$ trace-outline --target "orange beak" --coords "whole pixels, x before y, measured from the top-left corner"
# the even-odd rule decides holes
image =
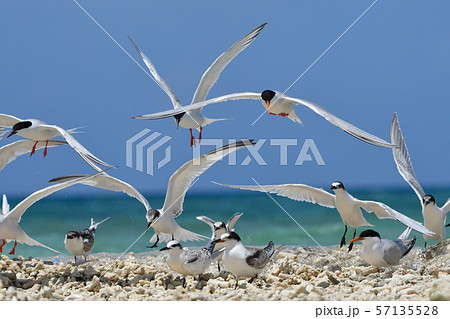
[[[363,239],[359,237],[357,237],[352,240],[347,243],[353,243],[357,241],[362,241]]]
[[[266,102],[267,108],[268,110],[270,106],[270,102],[268,101]]]

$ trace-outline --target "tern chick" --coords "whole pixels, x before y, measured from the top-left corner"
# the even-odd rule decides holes
[[[62,253],[44,245],[28,236],[23,230],[19,224],[23,215],[31,205],[57,191],[82,182],[83,181],[94,177],[103,172],[101,172],[91,175],[87,175],[81,178],[77,178],[57,185],[53,185],[37,191],[32,194],[18,204],[11,210],[5,195],[3,197],[3,208],[0,212],[0,239],[1,237],[0,254],[2,251],[6,241],[14,241],[15,243],[13,248],[10,252],[11,255],[15,254],[15,250],[18,242],[20,243],[24,243],[31,246],[40,246],[61,254]]]
[[[83,230],[70,231],[66,234],[64,242],[64,247],[74,256],[75,264],[76,262],[76,256],[84,256],[85,262],[87,259],[87,257],[90,253],[93,247],[97,227],[102,223],[109,219],[109,217],[96,224],[93,218],[91,218],[91,226]]]
[[[221,235],[220,239],[213,241],[213,243],[223,243],[225,248],[222,261],[226,269],[230,271],[234,275],[236,280],[235,289],[238,287],[238,281],[240,277],[251,277],[248,282],[252,283],[255,278],[261,273],[269,261],[275,250],[274,244],[271,240],[266,247],[259,249],[251,247],[247,247],[243,245],[239,236],[237,233],[231,231]]]
[[[199,216],[195,218],[206,223],[210,226],[212,230],[212,234],[211,241],[213,241],[220,238],[222,234],[230,231],[234,231],[234,226],[237,221],[243,214],[238,212],[231,216],[227,223],[225,223],[222,221],[214,221],[206,216]],[[218,265],[218,270],[220,273],[220,262],[222,259],[223,253],[217,257]],[[219,243],[215,245],[218,250],[224,245]]]
[[[220,255],[225,248],[215,251],[214,252],[215,243],[211,242],[204,248],[197,250],[192,250],[187,248],[183,248],[179,242],[174,240],[168,242],[166,247],[160,249],[161,252],[167,250],[169,254],[167,261],[168,266],[174,271],[186,276],[187,275],[197,276],[204,272],[208,267],[213,259]]]

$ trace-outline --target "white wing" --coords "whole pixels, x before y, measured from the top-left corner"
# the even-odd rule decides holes
[[[175,218],[182,213],[183,205],[185,194],[194,180],[204,172],[216,162],[232,152],[241,148],[254,145],[253,140],[244,140],[235,143],[229,144],[207,153],[186,163],[182,166],[170,177],[167,190],[164,204],[162,209],[163,213],[172,213]]]
[[[176,115],[186,112],[191,111],[198,110],[209,104],[214,104],[231,100],[249,99],[258,100],[261,98],[261,94],[252,92],[243,92],[239,93],[234,93],[214,98],[204,101],[196,103],[186,106],[182,106],[181,108],[168,110],[160,112],[144,115],[133,117],[134,119],[147,120],[152,120],[170,117]]]
[[[3,194],[2,211],[1,209],[0,213],[6,215],[8,212],[9,214],[10,206],[8,202],[7,198],[5,194]]]
[[[0,114],[0,127],[6,127],[11,128],[15,124],[18,122],[22,121],[22,120],[16,117],[9,115],[4,114]]]
[[[96,164],[97,164],[109,167],[114,167],[97,158],[84,147],[70,134],[65,130],[55,125],[39,125],[42,127],[52,130],[57,131],[79,155],[92,167],[99,172],[102,171]]]
[[[418,180],[415,174],[410,158],[408,150],[401,131],[396,113],[395,112],[391,122],[390,133],[391,143],[396,145],[398,147],[392,149],[394,159],[397,166],[398,171],[404,179],[412,188],[416,194],[419,198],[420,202],[423,203],[422,200],[425,193]]]
[[[213,220],[206,216],[197,216],[196,219],[204,222],[210,226],[214,234],[214,224],[215,222]]]
[[[159,85],[165,92],[168,95],[172,102],[174,108],[180,108],[181,104],[179,100],[176,95],[171,88],[159,75],[156,70],[156,69],[149,59],[138,47],[132,40],[130,37],[128,37],[130,41],[133,45],[142,58],[144,62],[148,68],[154,78]]]
[[[394,219],[398,221],[404,225],[413,229],[425,235],[432,236],[434,233],[430,231],[420,223],[412,219],[401,213],[396,211],[387,205],[383,203],[372,201],[363,201],[354,199],[358,202],[358,205],[369,213],[374,212],[376,216],[380,219]]]
[[[296,98],[292,98],[287,96],[283,96],[283,99],[289,100],[295,104],[301,104],[309,108],[317,114],[323,117],[329,122],[339,128],[351,135],[365,142],[373,145],[382,147],[391,148],[396,146],[357,127],[341,119],[330,113],[322,107],[312,102],[305,100]]]
[[[7,219],[11,220],[16,223],[19,223],[22,215],[32,204],[49,195],[57,191],[79,183],[82,181],[97,175],[102,172],[98,172],[98,173],[81,178],[55,185],[50,186],[35,192],[22,201],[13,209],[5,216],[5,220]]]
[[[4,127],[0,127],[0,140],[2,139],[5,134],[9,131],[9,129]]]
[[[86,180],[83,180],[79,183],[90,186],[104,189],[117,192],[121,192],[125,193],[131,197],[135,198],[141,202],[145,207],[147,211],[151,209],[150,205],[143,195],[132,186],[129,184],[119,179],[113,177],[107,174],[101,174]],[[60,183],[76,179],[83,178],[89,175],[68,175],[66,176],[58,177],[53,179],[48,182]]]
[[[212,87],[218,79],[221,73],[228,64],[241,52],[250,45],[267,23],[264,23],[247,34],[238,41],[225,52],[216,59],[213,63],[206,71],[203,75],[194,95],[193,99],[191,104],[205,100],[208,93]]]
[[[35,145],[36,141],[28,140],[20,140],[4,146],[0,148],[0,171],[8,164],[17,158],[19,156],[31,152],[33,146]],[[54,140],[49,140],[47,147],[53,147],[66,144],[68,143],[64,141]],[[46,147],[46,142],[39,141],[36,145],[36,149],[40,149]]]
[[[280,196],[287,197],[294,200],[307,202],[320,205],[326,207],[331,208],[335,208],[335,196],[329,193],[324,190],[319,188],[315,188],[307,185],[299,184],[266,185],[250,186],[229,185],[216,183],[217,184],[228,187],[246,190],[258,191],[262,192],[273,193]]]
[[[450,210],[450,198],[448,198],[446,203],[442,206],[441,210],[444,215],[448,214]]]
[[[226,224],[227,230],[229,231],[233,231],[234,227],[234,226],[237,221],[243,214],[244,213],[238,212],[234,214],[230,217],[230,218]]]
[[[403,242],[407,240],[410,234],[411,230],[410,226],[409,228],[408,226],[403,233],[398,237],[398,241],[399,240]]]

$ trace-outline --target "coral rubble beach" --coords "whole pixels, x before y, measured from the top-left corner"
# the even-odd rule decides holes
[[[206,273],[197,278],[187,275],[184,289],[182,277],[170,270],[165,262],[167,254],[157,252],[142,254],[130,253],[117,260],[118,256],[105,253],[95,254],[86,262],[73,266],[73,258],[66,256],[60,256],[48,259],[18,258],[11,259],[3,255],[0,260],[0,300],[218,300],[363,300],[367,301],[378,300],[450,300],[450,264],[447,253],[450,248],[450,239],[429,248],[425,256],[419,248],[414,248],[402,261],[400,266],[382,269],[378,274],[376,269],[364,263],[360,257],[360,245],[354,247],[350,253],[335,246],[321,248],[315,247],[285,246],[275,253],[262,275],[250,285],[245,279],[240,279],[238,289],[234,289],[234,277],[222,267],[222,272],[218,272],[216,263],[212,263]]]

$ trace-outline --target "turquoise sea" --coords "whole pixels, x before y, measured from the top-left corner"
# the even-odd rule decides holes
[[[277,196],[272,196],[304,229],[298,225],[266,194],[247,191],[227,191],[226,194],[186,194],[183,214],[177,218],[177,222],[183,227],[195,232],[209,237],[211,233],[209,226],[194,218],[203,214],[215,220],[227,221],[232,214],[238,211],[245,213],[236,224],[235,229],[246,245],[265,245],[270,239],[278,245],[338,245],[345,228],[336,209],[330,209],[311,204],[298,202]],[[97,222],[109,216],[110,219],[98,227],[93,253],[103,252],[122,253],[146,230],[145,208],[136,200],[121,194],[114,194],[114,196],[52,197],[46,198],[34,204],[22,217],[21,226],[28,235],[46,245],[67,254],[63,246],[63,241],[67,231],[88,228],[92,216]],[[411,189],[406,188],[399,190],[352,190],[352,195],[361,199],[382,201],[399,211],[422,223],[421,205]],[[366,214],[366,218],[383,237],[394,239],[404,230],[404,225],[392,220],[379,220],[372,214]],[[48,257],[56,254],[46,249],[19,244],[16,249],[16,256]],[[152,251],[146,247],[153,232],[151,229],[129,249],[135,253]],[[427,190],[434,195],[439,206],[444,204],[450,193],[448,188]],[[146,196],[153,208],[160,208],[165,198],[161,196]],[[24,198],[9,198],[9,202],[12,208]],[[416,245],[423,245],[422,235],[412,232],[418,239]],[[202,246],[205,242],[188,242],[186,246]],[[14,243],[9,242],[2,253],[7,254]],[[347,232],[347,240],[351,239],[353,228]],[[367,228],[362,227],[358,232]]]

